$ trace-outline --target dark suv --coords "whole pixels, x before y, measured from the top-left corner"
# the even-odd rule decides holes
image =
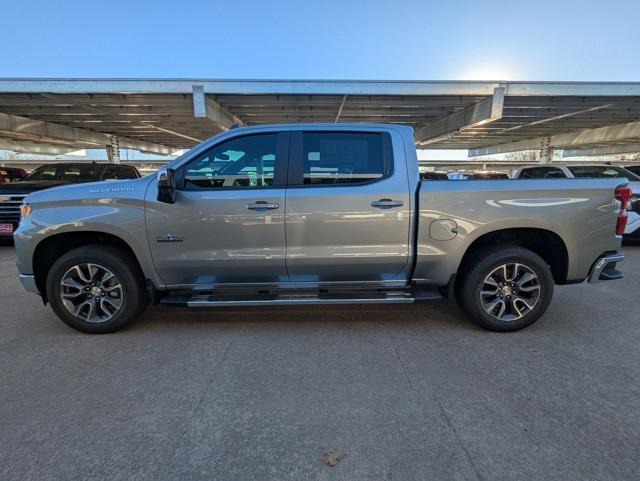
[[[24,198],[29,194],[36,191],[63,185],[107,180],[132,179],[141,177],[138,171],[134,166],[115,164],[85,163],[56,163],[43,165],[35,169],[21,181],[8,183],[0,183],[0,237],[11,237],[18,225],[20,218],[20,206]]]

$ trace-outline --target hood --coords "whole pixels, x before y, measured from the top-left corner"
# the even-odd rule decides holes
[[[30,203],[39,202],[70,202],[94,199],[125,198],[131,197],[144,198],[147,185],[156,177],[152,176],[146,176],[137,179],[115,180],[81,183],[63,184],[65,183],[58,184],[53,188],[44,188],[29,195],[24,201]]]
[[[0,184],[0,193],[28,193],[59,186],[68,184],[67,182],[61,181],[49,181],[35,180],[33,181],[23,181],[8,183],[4,183]]]

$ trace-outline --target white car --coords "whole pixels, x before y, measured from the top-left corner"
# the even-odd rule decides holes
[[[622,167],[603,164],[571,164],[567,165],[541,164],[524,166],[513,171],[510,177],[516,179],[588,178],[601,178],[622,177],[627,178],[631,187],[633,194],[627,209],[628,213],[628,221],[624,233],[625,237],[634,238],[640,238],[640,176]]]

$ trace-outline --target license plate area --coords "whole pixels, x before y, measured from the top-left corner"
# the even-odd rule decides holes
[[[13,233],[13,224],[12,224],[8,223],[10,224],[0,224],[0,233]]]

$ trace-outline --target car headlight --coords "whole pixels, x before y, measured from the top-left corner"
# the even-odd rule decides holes
[[[20,208],[21,213],[21,217],[24,218],[28,216],[31,212],[31,208],[30,204],[22,204]]]

